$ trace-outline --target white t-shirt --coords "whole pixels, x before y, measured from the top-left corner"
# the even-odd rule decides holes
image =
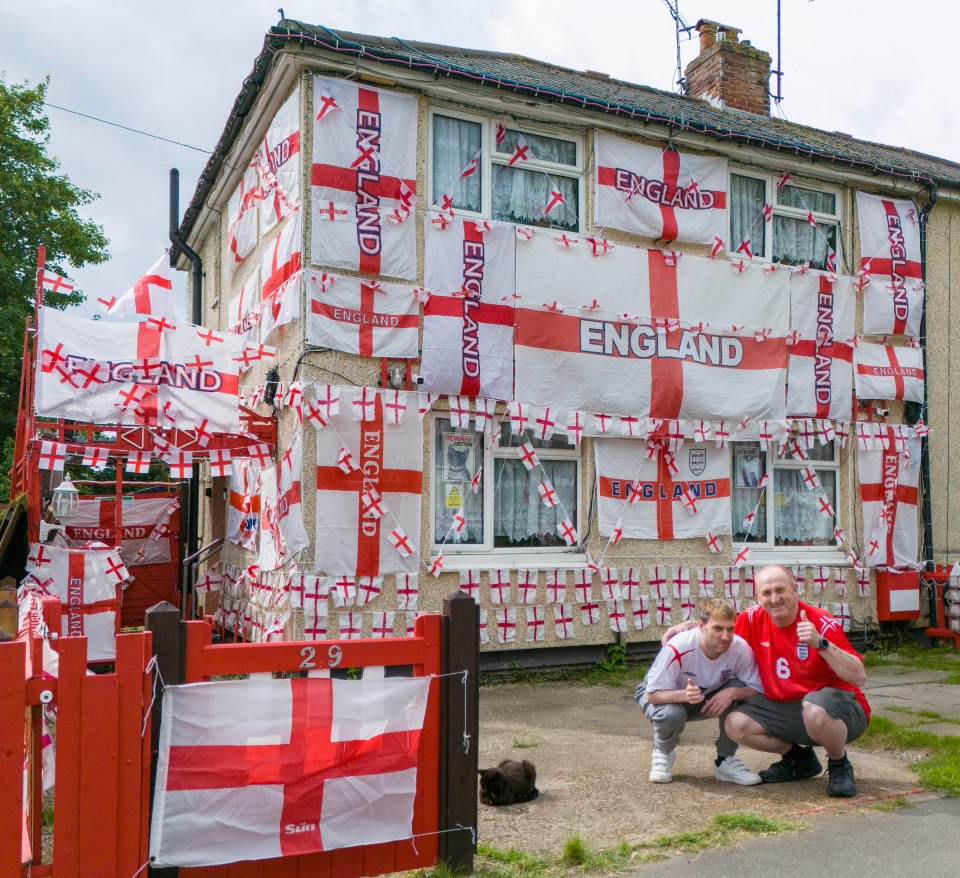
[[[657,656],[647,675],[645,688],[647,692],[686,689],[688,679],[692,678],[704,693],[710,693],[733,678],[738,678],[746,686],[762,693],[763,689],[752,650],[744,639],[735,635],[728,650],[715,659],[710,660],[700,647],[701,630],[697,627],[674,636]]]

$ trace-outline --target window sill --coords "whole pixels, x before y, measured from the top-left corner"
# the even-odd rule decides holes
[[[763,547],[757,548],[751,546],[751,556],[752,566],[756,567],[765,564],[779,564],[787,566],[812,566],[851,567],[852,565],[845,553],[834,548],[826,547]]]
[[[554,550],[519,552],[507,554],[504,550],[461,552],[452,552],[448,549],[444,556],[444,571],[456,572],[473,569],[525,569],[584,569],[587,565],[587,556],[583,553],[565,553]],[[434,558],[438,553],[441,547],[435,547],[433,551]]]

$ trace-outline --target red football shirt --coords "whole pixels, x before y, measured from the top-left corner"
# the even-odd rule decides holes
[[[800,700],[810,692],[829,687],[846,690],[853,693],[870,720],[870,709],[863,692],[857,687],[841,679],[815,649],[799,642],[796,629],[800,611],[805,610],[808,620],[816,626],[821,635],[843,651],[859,657],[837,621],[827,611],[799,602],[797,617],[791,625],[784,628],[777,627],[760,605],[753,605],[747,612],[737,615],[735,633],[745,639],[753,650],[766,697],[776,701],[792,702]]]

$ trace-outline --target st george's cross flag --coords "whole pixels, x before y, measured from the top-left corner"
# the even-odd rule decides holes
[[[261,299],[260,334],[261,340],[266,342],[274,329],[299,318],[301,313],[302,265],[302,229],[301,214],[299,210],[294,212],[273,240],[267,245],[263,255],[260,275],[262,284],[260,295]]]
[[[315,569],[329,575],[374,576],[389,573],[415,573],[419,565],[419,556],[423,467],[423,437],[418,411],[408,405],[396,425],[388,424],[382,394],[376,392],[366,420],[355,421],[349,406],[330,418],[328,427],[317,432]],[[401,553],[391,539],[391,534],[398,529],[406,535],[412,554]],[[346,448],[355,464],[348,473],[337,464],[342,447]]]
[[[110,660],[116,658],[115,635],[122,583],[129,578],[129,574],[118,552],[108,549],[80,549],[35,544],[31,548],[27,565],[28,578],[23,583],[28,589],[57,597],[62,605],[62,612],[60,636],[84,636],[88,638],[87,658],[91,661]]]
[[[852,278],[838,277],[822,272],[794,272],[790,277],[791,325],[796,337],[790,347],[787,386],[787,416],[851,419],[853,404],[853,353],[854,317],[856,304]]]
[[[224,263],[228,270],[242,263],[256,246],[258,234],[258,210],[263,197],[263,191],[255,162],[251,162],[245,170],[237,186],[229,200],[227,209],[228,219],[227,254]]]
[[[167,563],[171,561],[170,540],[164,535],[157,539],[149,539],[157,526],[167,524],[170,518],[171,499],[167,497],[154,497],[138,495],[123,496],[120,506],[121,523],[119,537],[117,531],[116,499],[112,497],[81,497],[77,513],[66,525],[66,537],[78,542],[97,540],[113,546],[120,545],[124,563],[128,566]]]
[[[244,284],[237,296],[228,303],[228,331],[240,336],[249,342],[256,343],[259,338],[259,325],[261,318],[260,285],[259,266]]]
[[[318,76],[314,78],[313,158],[311,172],[312,196],[312,260],[313,264],[411,280],[416,277],[416,227],[412,221],[393,222],[388,217],[400,207],[408,207],[416,191],[417,97],[379,89],[347,79]],[[321,113],[326,100],[333,99],[338,109]]]
[[[260,212],[261,235],[265,234],[293,209],[300,205],[301,155],[301,142],[299,126],[300,114],[300,90],[297,86],[278,111],[264,136],[258,155],[261,187]]]
[[[262,860],[408,839],[413,836],[421,737],[430,685],[429,678],[341,680],[307,678],[301,679],[224,681],[165,687],[155,797],[151,823],[150,856],[157,866],[211,866],[246,860]]]
[[[239,368],[246,343],[241,337],[180,322],[161,330],[157,322],[120,323],[86,320],[48,308],[40,309],[38,348],[39,367],[35,395],[36,414],[99,424],[123,423],[162,426],[160,412],[172,411],[179,429],[188,430],[203,424],[204,428],[224,432],[240,432],[239,399]]]
[[[165,252],[130,288],[118,296],[107,299],[99,297],[98,302],[105,307],[107,316],[146,315],[173,318],[175,310],[172,283],[172,270],[168,256]]]
[[[893,449],[863,450],[858,451],[858,471],[863,512],[864,543],[862,559],[867,567],[910,566],[916,565],[918,558],[918,511],[920,460],[920,440],[914,439],[910,441],[909,458]]]
[[[248,458],[234,458],[229,494],[226,536],[229,541],[249,550],[256,550],[260,524],[260,466]]]
[[[656,239],[713,244],[715,237],[726,238],[726,199],[727,159],[693,155],[641,144],[604,132],[597,132],[596,137],[596,187],[595,222],[598,227],[620,229]]]
[[[410,286],[337,275],[323,284],[318,283],[315,274],[307,273],[307,293],[309,308],[307,339],[309,343],[368,357],[416,358],[418,354],[419,305]]]
[[[911,201],[884,197],[858,191],[856,195],[861,247],[861,271],[871,279],[864,290],[864,333],[918,336],[924,299],[919,217],[915,206]]]
[[[456,219],[441,230],[428,217],[425,221],[425,285],[432,295],[424,307],[423,347],[421,369],[424,391],[508,400],[513,397],[513,339],[514,309],[512,304],[515,291],[515,227],[501,223],[479,223]]]
[[[861,341],[854,354],[855,380],[857,397],[862,400],[902,400],[922,403],[924,398],[923,350],[919,348],[873,344]]]
[[[785,383],[788,355],[786,337],[789,327],[788,277],[781,271],[769,275],[753,267],[735,275],[724,262],[685,254],[678,260],[661,251],[620,247],[597,261],[581,248],[543,250],[536,238],[517,248],[516,361],[515,399],[523,403],[615,415],[712,421],[781,420],[785,417]],[[554,300],[565,308],[562,313],[542,306]],[[756,337],[755,327],[769,328],[773,335]],[[595,309],[583,305],[593,297],[601,306]]]
[[[683,443],[674,455],[659,444],[656,455],[648,460],[644,444],[635,441],[600,439],[595,442],[598,485],[599,532],[608,537],[619,520],[625,538],[668,540],[731,533],[729,454],[712,443],[701,444]],[[692,498],[696,511],[692,514],[685,502]]]
[[[304,527],[302,501],[302,433],[298,431],[291,443],[282,455],[275,469],[279,470],[277,508],[278,522],[283,545],[288,558],[292,558],[309,545],[309,539]]]

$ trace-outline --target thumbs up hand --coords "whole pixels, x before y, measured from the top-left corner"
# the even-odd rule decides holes
[[[693,705],[700,703],[704,698],[702,691],[692,677],[688,677],[686,690],[685,694],[687,703]]]
[[[799,620],[797,624],[797,637],[799,642],[808,644],[809,646],[814,647],[819,644],[820,636],[815,625],[809,621],[805,610],[801,610],[799,614]]]

